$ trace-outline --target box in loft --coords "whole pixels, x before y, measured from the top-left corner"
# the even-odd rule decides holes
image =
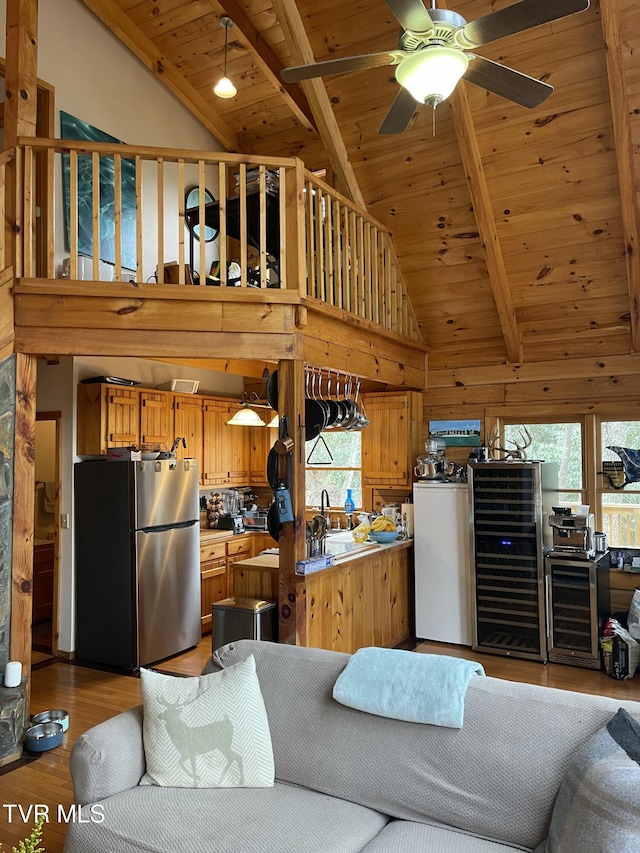
[[[157,390],[167,390],[181,393],[196,394],[199,386],[199,380],[179,379],[173,379],[157,386]]]

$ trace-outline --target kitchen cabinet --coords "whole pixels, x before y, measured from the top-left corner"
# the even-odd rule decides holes
[[[228,425],[227,422],[237,409],[228,401],[211,398],[203,398],[203,452],[202,479],[203,485],[218,485],[241,486],[250,484],[250,452],[249,429],[241,426]]]
[[[621,612],[628,613],[632,598],[636,588],[640,588],[640,573],[611,569],[609,570],[610,592],[610,610],[612,615]]]
[[[148,389],[141,389],[139,393],[140,407],[140,440],[142,444],[152,445],[159,445],[161,449],[170,450],[174,436],[174,414],[173,410],[174,396],[172,392]]]
[[[140,444],[140,391],[136,388],[105,383],[78,384],[77,395],[78,423],[77,436],[77,455],[105,455],[109,447],[126,447]]]
[[[277,430],[226,425],[238,408],[231,400],[145,388],[95,383],[78,385],[77,454],[82,455],[106,455],[108,448],[159,444],[169,449],[177,435],[185,438],[186,448],[177,447],[177,458],[192,457],[198,460],[201,486],[267,486],[266,469],[268,452],[277,435]]]
[[[191,457],[197,459],[200,473],[200,478],[202,483],[203,459],[203,398],[196,395],[186,395],[174,394],[173,411],[174,415],[173,428],[174,436],[185,437],[186,449],[181,442],[177,450],[177,458]]]
[[[269,451],[277,438],[278,432],[277,428],[250,427],[248,431],[249,433],[249,472],[251,485],[255,487],[262,486],[269,486],[266,471],[267,462]]]
[[[211,631],[211,605],[215,602],[228,597],[227,568],[226,545],[225,541],[201,541],[200,550],[201,592],[201,629],[203,634]]]
[[[364,487],[411,488],[415,461],[421,451],[422,429],[422,395],[417,391],[392,393],[376,393],[363,395],[364,407],[371,424],[362,431],[362,460],[363,482]]]
[[[201,537],[200,552],[201,587],[201,625],[203,634],[211,631],[211,605],[215,602],[233,596],[233,564],[239,560],[243,560],[252,556],[253,534],[241,535],[230,535],[228,539],[222,538],[218,532],[209,538],[205,535]]]

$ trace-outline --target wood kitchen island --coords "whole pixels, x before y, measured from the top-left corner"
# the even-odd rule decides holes
[[[364,646],[395,646],[413,635],[413,579],[412,540],[376,545],[337,557],[335,565],[306,576],[292,575],[290,588],[295,590],[297,644],[350,653]],[[233,563],[233,593],[238,597],[254,597],[279,600],[279,556],[266,554]]]

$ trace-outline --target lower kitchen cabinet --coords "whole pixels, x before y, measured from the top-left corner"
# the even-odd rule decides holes
[[[212,627],[211,605],[217,601],[233,596],[233,564],[238,561],[246,559],[252,556],[254,534],[248,535],[237,535],[227,539],[213,538],[208,541],[204,537],[201,542],[200,549],[201,595],[201,625],[203,634],[211,631]]]
[[[227,568],[226,545],[225,541],[216,541],[208,542],[201,542],[200,549],[201,595],[201,628],[203,634],[211,631],[212,625],[211,605],[215,602],[228,597]]]

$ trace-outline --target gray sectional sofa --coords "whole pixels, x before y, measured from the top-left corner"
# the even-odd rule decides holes
[[[622,707],[640,722],[640,703],[624,702],[485,677],[472,677],[465,696],[464,725],[459,729],[398,721],[361,712],[338,704],[332,697],[333,685],[348,661],[347,654],[244,640],[222,647],[208,663],[205,672],[225,668],[253,654],[268,716],[275,761],[275,785],[271,788],[186,789],[138,785],[145,769],[141,707],[125,712],[86,732],[73,747],[71,766],[76,801],[84,805],[85,822],[69,825],[64,853],[338,853],[497,853],[544,850],[556,797],[571,756]]]

